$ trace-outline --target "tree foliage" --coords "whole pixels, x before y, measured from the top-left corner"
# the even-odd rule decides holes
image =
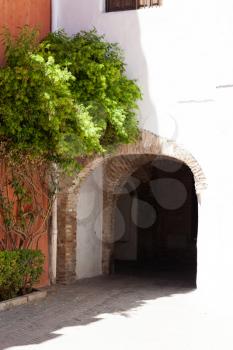
[[[128,143],[134,141],[138,134],[138,125],[135,113],[137,106],[137,102],[141,97],[140,90],[135,81],[127,78],[126,73],[126,66],[124,62],[123,53],[118,44],[106,42],[104,37],[97,34],[96,29],[89,32],[82,31],[70,38],[64,31],[59,31],[55,33],[50,33],[40,46],[39,52],[42,53],[45,59],[53,56],[55,60],[63,69],[67,69],[75,77],[70,84],[70,89],[78,104],[82,104],[86,107],[96,126],[101,132],[100,142],[103,147],[110,147],[120,143]]]
[[[95,30],[88,32],[82,32],[70,38],[62,31],[50,34],[40,45],[37,40],[38,35],[37,31],[24,27],[19,36],[14,40],[8,32],[5,36],[6,56],[6,66],[0,69],[0,137],[1,145],[5,147],[5,151],[18,154],[24,153],[33,158],[40,158],[60,164],[65,168],[78,163],[74,159],[78,157],[107,151],[119,143],[128,143],[134,141],[139,133],[135,113],[137,106],[137,100],[141,98],[140,90],[134,80],[127,79],[125,71],[126,69],[122,53],[118,45],[106,42],[103,36],[99,36]]]
[[[10,152],[18,154],[24,153],[34,158],[41,158],[47,161],[57,162],[65,166],[72,163],[75,157],[101,151],[99,139],[99,132],[87,110],[83,105],[77,104],[70,89],[71,82],[75,79],[66,68],[61,68],[50,55],[46,60],[37,51],[37,46],[33,46],[37,35],[36,31],[31,32],[25,27],[16,41],[8,38],[6,49],[7,62],[5,67],[0,70],[0,136],[1,144],[5,146],[4,152]]]
[[[0,68],[0,168],[5,166],[5,182],[0,184],[0,227],[5,236],[0,241],[0,249],[4,250],[9,249],[30,248],[37,244],[41,234],[45,232],[53,197],[47,198],[47,208],[41,201],[47,190],[47,179],[52,165],[67,171],[72,171],[79,167],[78,158],[111,151],[117,144],[134,142],[138,135],[138,124],[136,116],[137,102],[141,97],[141,92],[135,81],[127,78],[123,54],[118,45],[108,42],[94,30],[87,32],[81,32],[71,38],[63,31],[49,34],[43,42],[38,43],[38,31],[25,26],[17,37],[13,38],[7,30],[4,36],[6,62],[5,66]],[[34,172],[38,175],[37,183],[41,185],[36,187]],[[51,193],[55,193],[54,188]]]

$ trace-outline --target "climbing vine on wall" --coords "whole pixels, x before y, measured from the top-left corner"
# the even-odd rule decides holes
[[[122,51],[117,44],[109,43],[94,30],[87,32],[82,32],[70,38],[64,31],[49,34],[42,43],[38,43],[38,31],[25,26],[17,37],[13,38],[6,29],[4,36],[6,64],[0,70],[0,165],[4,170],[0,183],[0,225],[4,236],[0,241],[0,249],[27,248],[37,243],[41,234],[46,231],[49,215],[55,191],[48,191],[48,184],[52,183],[53,165],[68,173],[79,170],[80,164],[77,160],[94,154],[108,152],[119,143],[129,143],[135,141],[138,136],[138,124],[136,116],[137,102],[141,97],[140,89],[135,81],[127,78],[125,65]]]
[[[38,248],[38,244],[41,236],[47,233],[47,226],[50,212],[53,201],[55,188],[52,181],[53,178],[50,174],[50,181],[48,181],[49,171],[44,164],[37,163],[23,159],[21,163],[12,163],[8,157],[1,158],[0,169],[0,250],[14,250],[21,249]]]

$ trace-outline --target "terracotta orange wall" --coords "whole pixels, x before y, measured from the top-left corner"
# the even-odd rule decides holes
[[[43,253],[45,257],[45,261],[42,275],[39,283],[37,287],[41,287],[49,285],[49,265],[48,246],[48,236],[47,234],[42,237],[41,238],[39,242],[38,249],[40,249]],[[3,237],[3,234],[0,229],[0,237]]]
[[[40,28],[41,38],[42,38],[50,31],[51,27],[51,0],[0,0],[0,31],[2,32],[3,27],[8,27],[13,34],[17,34],[18,30],[25,25],[28,25],[33,27],[38,26],[39,30]],[[3,47],[0,43],[0,63],[4,62],[3,61]]]
[[[38,287],[45,286],[49,284],[49,250],[48,235],[46,226],[43,226],[41,217],[38,217],[35,222],[32,228],[35,232],[41,229],[43,233],[40,238],[37,247],[35,243],[35,245],[29,248],[36,249],[40,249],[45,257],[45,261],[43,271]],[[14,192],[9,182],[10,180],[9,173],[4,163],[0,161],[0,187],[3,192],[9,200],[15,202],[15,207],[13,212],[17,210],[17,202],[14,196]],[[48,201],[47,194],[42,188],[39,179],[36,175],[36,170],[35,175],[33,181],[38,191],[36,194],[36,200],[46,211],[48,207]],[[0,238],[4,238],[4,226],[0,227]],[[0,212],[0,225],[2,222],[2,216]],[[16,235],[14,239],[17,239]]]
[[[45,37],[47,33],[51,31],[51,0],[0,0],[0,31],[1,33],[4,27],[8,27],[13,35],[17,34],[20,29],[25,25],[28,25],[34,27],[38,27],[40,31],[40,36],[41,38]],[[40,241],[39,246],[46,258],[44,269],[44,272],[41,279],[40,286],[44,286],[49,284],[49,275],[48,252],[48,237],[46,234]],[[0,42],[0,64],[3,63],[4,50],[2,45]]]

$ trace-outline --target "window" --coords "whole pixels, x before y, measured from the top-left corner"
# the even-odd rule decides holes
[[[137,9],[145,7],[159,6],[161,4],[161,0],[106,0],[106,10],[107,12],[118,11],[130,10]]]

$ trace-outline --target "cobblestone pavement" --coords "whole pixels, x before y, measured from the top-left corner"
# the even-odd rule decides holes
[[[15,308],[9,311],[0,313],[0,350],[6,349],[29,350],[72,350],[107,349],[116,350],[147,349],[170,350],[174,349],[185,350],[227,350],[233,348],[232,321],[226,316],[212,313],[199,304],[196,291],[178,281],[150,277],[116,276],[107,278],[101,277],[83,281],[69,286],[59,286],[51,289],[47,299],[39,302]]]

